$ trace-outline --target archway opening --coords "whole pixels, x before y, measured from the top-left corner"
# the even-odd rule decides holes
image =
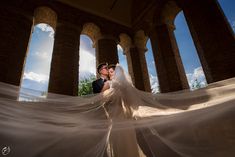
[[[19,100],[22,101],[22,100],[27,101],[34,101],[28,97],[27,98],[27,94],[37,97],[46,97],[48,89],[48,85],[50,72],[50,67],[53,48],[54,42],[54,34],[55,32],[53,28],[49,25],[45,23],[41,23],[34,26],[33,29],[31,36],[31,41],[30,39],[28,50],[25,61],[22,79],[21,80]]]
[[[78,81],[79,79],[78,86],[78,94],[79,96],[91,94],[93,93],[92,84],[92,83],[97,77],[97,73],[96,69],[97,65],[95,45],[97,40],[101,36],[100,29],[96,24],[92,23],[85,23],[83,26],[83,27],[80,38],[79,63],[79,76]]]
[[[191,35],[187,24],[184,15],[183,11],[179,12],[175,19],[174,23],[175,27],[176,28],[174,32],[179,50],[179,51],[183,64],[186,74],[188,82],[189,85],[191,90],[200,88],[204,87],[208,84],[207,83],[203,69],[200,61]]]
[[[152,48],[151,43],[149,38],[147,41],[147,42],[146,46],[148,50],[147,51],[145,54],[147,65],[149,75],[151,90],[152,93],[157,94],[155,93],[160,93],[160,89],[158,79],[155,63],[153,56]]]
[[[93,46],[93,42],[89,36],[85,35],[81,35],[80,38],[80,45],[79,56],[80,54],[79,61],[79,80],[78,95],[80,96],[85,95],[92,94],[92,80],[93,82],[96,78],[96,64],[95,49]]]
[[[119,43],[117,46],[118,52],[119,64],[123,67],[127,74],[128,72],[129,74],[128,69],[127,59],[123,49]]]

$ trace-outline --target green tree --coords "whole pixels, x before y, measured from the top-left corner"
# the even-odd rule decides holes
[[[201,81],[198,81],[198,79],[195,79],[192,85],[192,89],[197,89],[202,88]]]
[[[90,76],[79,81],[79,88],[78,95],[81,96],[85,95],[92,94],[92,82],[97,78],[93,75],[90,75]]]

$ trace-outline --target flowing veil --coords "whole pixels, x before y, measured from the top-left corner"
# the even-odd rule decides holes
[[[112,88],[102,93],[83,97],[77,97],[61,95],[49,93],[47,98],[36,97],[27,93],[21,93],[22,97],[33,100],[34,101],[18,101],[19,91],[19,87],[0,82],[0,149],[9,147],[11,151],[9,152],[8,156],[17,157],[36,157],[40,156],[47,157],[113,157],[175,157],[179,156],[186,157],[234,157],[235,153],[235,89],[235,78],[214,83],[205,88],[193,91],[182,91],[163,94],[153,94],[141,91],[135,88],[131,81],[130,76],[126,74],[121,66],[117,64],[115,72],[116,74],[112,82]]]

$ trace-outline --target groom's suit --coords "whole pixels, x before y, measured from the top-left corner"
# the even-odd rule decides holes
[[[98,79],[92,82],[93,93],[100,93],[104,85],[104,83],[108,80],[101,78]]]

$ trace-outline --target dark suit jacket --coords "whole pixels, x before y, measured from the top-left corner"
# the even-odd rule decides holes
[[[93,93],[100,93],[104,85],[104,82],[107,80],[104,80],[101,78],[98,79],[92,82]]]

